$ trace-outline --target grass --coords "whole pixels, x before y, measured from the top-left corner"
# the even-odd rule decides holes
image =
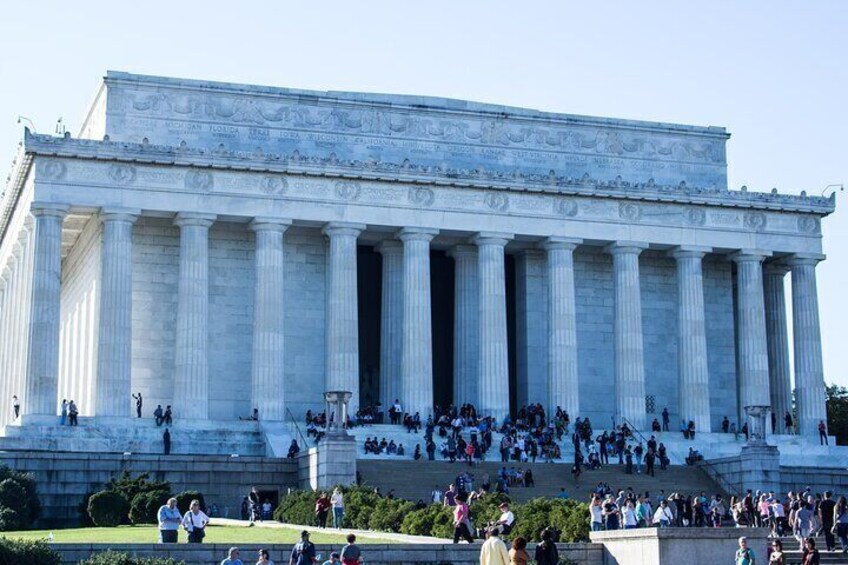
[[[52,530],[54,543],[158,543],[158,531],[156,526],[121,526],[114,528],[101,528],[95,527],[66,529],[5,532],[1,534],[8,538],[27,540],[45,540]],[[206,530],[205,543],[240,544],[293,544],[300,540],[299,530],[284,528],[276,528],[221,526],[210,525]],[[312,530],[310,540],[316,544],[329,544],[343,546],[346,542],[342,534],[316,532]],[[359,544],[377,543],[386,544],[399,542],[393,540],[361,536],[358,540]],[[181,530],[178,543],[186,543],[186,533]]]

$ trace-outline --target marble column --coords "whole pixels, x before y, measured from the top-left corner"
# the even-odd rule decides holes
[[[453,390],[453,403],[458,406],[467,403],[477,406],[479,401],[478,391],[479,307],[478,249],[471,245],[458,245],[448,250],[455,263],[453,375],[454,379]]]
[[[21,414],[28,416],[54,416],[57,412],[61,273],[61,254],[63,221],[69,206],[49,203],[32,203],[31,212],[35,219],[34,257],[31,292],[29,298],[29,336],[26,369],[26,391],[21,399]]]
[[[287,219],[257,217],[248,225],[255,234],[255,282],[251,377],[252,407],[258,409],[260,420],[267,422],[280,422],[286,419],[286,393],[284,343],[285,323],[284,288],[285,257],[284,246],[284,234],[292,221]]]
[[[180,254],[176,332],[174,412],[176,418],[188,420],[207,420],[209,415],[208,338],[208,286],[209,282],[208,261],[209,229],[217,217],[213,215],[196,213],[179,213],[174,222],[180,229]]]
[[[329,249],[326,334],[326,379],[325,386],[328,391],[347,391],[352,393],[350,404],[350,413],[357,413],[359,402],[359,351],[358,328],[357,261],[357,237],[365,229],[365,225],[342,222],[333,222],[326,225],[323,230],[329,239]]]
[[[140,210],[104,209],[99,213],[103,226],[101,261],[101,280],[99,302],[98,354],[96,378],[94,389],[95,401],[94,414],[99,417],[131,417],[133,408],[131,385],[132,347],[132,229]]]
[[[789,267],[775,263],[767,263],[764,267],[764,301],[765,307],[770,396],[772,409],[776,418],[776,432],[785,434],[784,415],[792,409],[792,387],[790,377],[789,347],[784,279]]]
[[[376,249],[382,256],[381,322],[380,365],[380,399],[385,416],[395,400],[401,398],[401,357],[403,337],[402,329],[403,317],[403,245],[397,240],[385,240]]]
[[[712,249],[687,246],[682,246],[671,250],[670,255],[676,259],[678,291],[678,340],[679,396],[678,407],[680,419],[694,422],[697,431],[711,432],[710,391],[706,336],[706,318],[704,301],[702,259]]]
[[[616,418],[617,422],[626,419],[637,429],[645,431],[646,406],[643,337],[639,264],[639,255],[648,245],[644,243],[625,241],[619,241],[606,248],[613,258],[613,272],[615,295],[615,316],[614,320],[615,350]]]
[[[430,242],[439,230],[412,227],[408,227],[398,231],[398,237],[403,243],[403,312],[401,366],[402,405],[405,411],[411,414],[419,412],[422,420],[432,413],[433,404],[432,350],[431,296],[430,281]]]
[[[763,274],[762,263],[769,252],[742,250],[731,256],[737,265],[737,327],[738,373],[740,395],[739,402],[744,414],[745,406],[770,406],[768,352],[766,332]]]
[[[548,301],[548,413],[553,414],[558,406],[567,411],[572,419],[577,417],[580,413],[577,353],[576,308],[573,251],[583,240],[570,238],[552,237],[547,239],[541,244],[547,253]]]
[[[792,275],[792,312],[797,421],[799,434],[817,437],[819,421],[826,421],[826,393],[823,372],[820,321],[817,295],[816,268],[817,263],[824,259],[824,255],[803,255],[799,254],[790,258],[788,262]]]
[[[483,232],[472,238],[478,249],[479,319],[478,395],[479,401],[478,412],[484,416],[492,416],[501,422],[509,413],[509,379],[505,276],[505,246],[514,235],[501,233]]]

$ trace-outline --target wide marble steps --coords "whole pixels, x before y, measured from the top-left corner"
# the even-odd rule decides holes
[[[720,487],[698,468],[687,466],[671,466],[665,471],[657,469],[655,477],[638,474],[629,475],[624,472],[624,466],[610,465],[598,470],[584,471],[580,478],[579,486],[574,483],[569,466],[541,463],[520,465],[511,463],[506,468],[532,469],[536,484],[535,488],[511,487],[509,495],[514,501],[521,502],[540,496],[557,496],[562,488],[574,499],[587,500],[590,491],[600,482],[604,482],[614,489],[623,489],[630,487],[639,492],[648,491],[654,498],[664,490],[667,496],[673,492],[694,493],[703,491],[709,494],[723,491]],[[416,501],[420,498],[425,500],[437,484],[444,491],[463,471],[470,471],[475,477],[475,488],[480,485],[484,474],[488,473],[493,485],[498,471],[503,465],[498,462],[483,462],[470,467],[463,463],[396,460],[358,459],[357,468],[363,482],[381,489],[382,494],[387,494],[392,488],[397,496]]]

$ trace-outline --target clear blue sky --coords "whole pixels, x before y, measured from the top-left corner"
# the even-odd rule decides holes
[[[101,76],[109,69],[151,74],[305,88],[437,95],[571,113],[723,126],[733,134],[728,146],[730,187],[819,194],[830,183],[848,183],[848,2],[839,0],[806,2],[708,0],[703,1],[535,2],[465,1],[389,2],[175,1],[116,2],[28,0],[4,3],[0,22],[0,168],[8,167],[23,129],[14,122],[19,113],[32,119],[40,132],[50,132],[60,115],[75,134]],[[827,260],[818,268],[826,380],[848,386],[848,349],[845,345],[848,311],[844,288],[848,274],[848,200],[840,199],[837,212],[823,222]]]

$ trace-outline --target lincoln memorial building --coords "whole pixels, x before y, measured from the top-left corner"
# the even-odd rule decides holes
[[[781,423],[794,398],[799,431],[816,443],[826,408],[815,266],[823,260],[821,220],[834,210],[834,199],[727,187],[726,129],[570,115],[431,97],[309,91],[155,77],[108,72],[77,135],[56,137],[27,132],[0,202],[0,417],[7,436],[58,424],[62,399],[75,400],[83,425],[135,426],[135,393],[143,394],[145,421],[158,405],[171,405],[175,420],[205,426],[236,426],[256,408],[262,423],[301,419],[307,409],[322,410],[324,390],[351,390],[353,407],[400,401],[405,411],[427,417],[435,406],[472,402],[481,414],[502,418],[529,402],[591,419],[597,429],[625,421],[645,431],[667,406],[675,429],[681,420],[694,420],[697,430],[718,432],[725,416],[742,428],[748,406],[776,413]],[[20,418],[14,418],[13,395],[20,401]]]

